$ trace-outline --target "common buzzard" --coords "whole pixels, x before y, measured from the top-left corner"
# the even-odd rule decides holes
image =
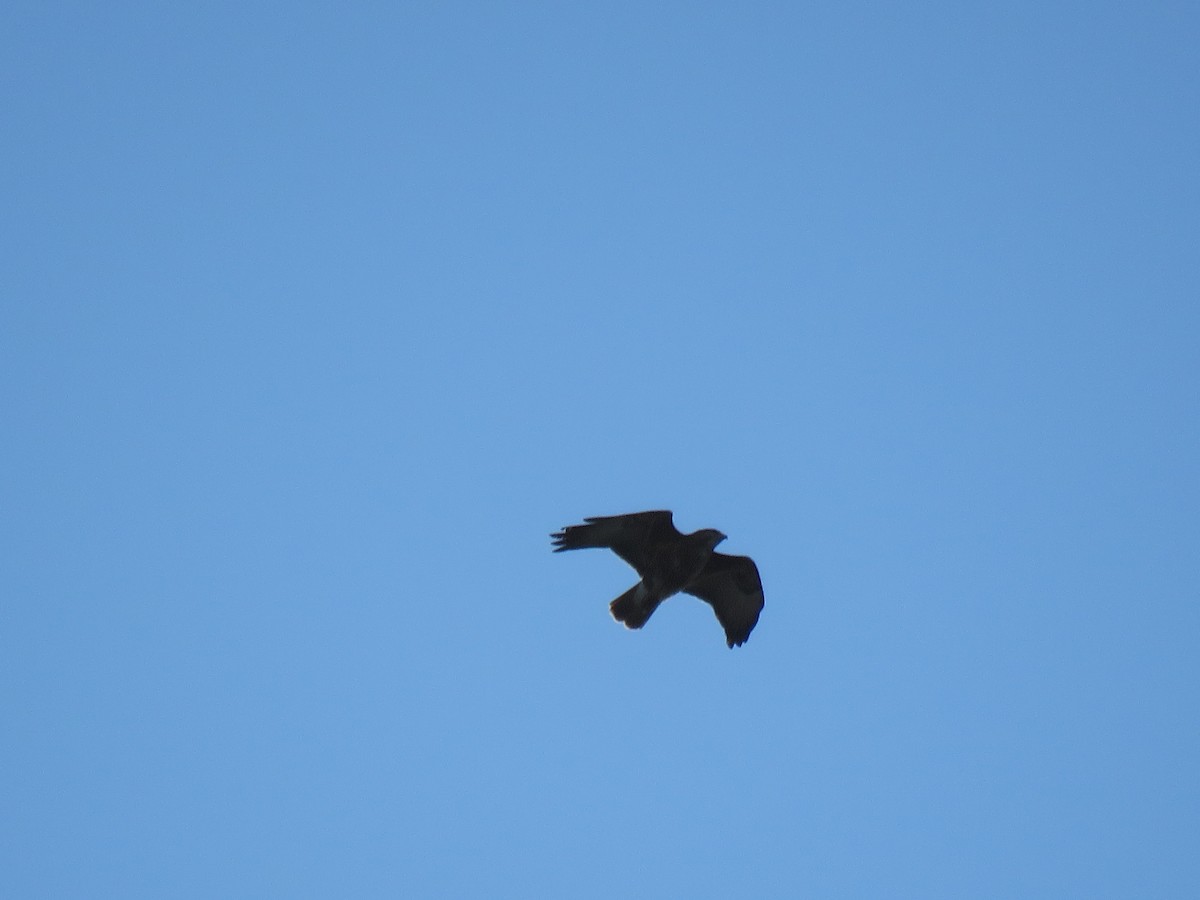
[[[585,518],[585,524],[569,526],[551,535],[556,552],[585,548],[609,548],[636,570],[642,580],[609,604],[613,617],[630,629],[641,629],[662,601],[679,592],[687,592],[710,604],[725,632],[728,647],[740,646],[747,640],[764,605],[764,595],[757,567],[749,557],[724,555],[713,550],[727,536],[714,529],[702,529],[686,536],[674,527],[671,511],[651,511],[617,516]]]

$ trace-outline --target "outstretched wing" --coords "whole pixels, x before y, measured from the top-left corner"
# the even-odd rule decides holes
[[[764,606],[764,595],[760,577],[755,563],[748,557],[727,555],[714,552],[700,574],[690,582],[684,590],[710,604],[725,631],[729,648],[739,646],[747,640]]]
[[[556,552],[585,548],[609,548],[634,568],[643,578],[655,552],[663,543],[678,539],[682,536],[674,526],[671,511],[650,511],[610,517],[592,517],[584,519],[586,524],[567,527],[551,535]]]

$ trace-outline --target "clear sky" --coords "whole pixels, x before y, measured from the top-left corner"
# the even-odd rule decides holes
[[[0,16],[0,238],[0,711],[0,895],[17,898],[460,897],[1196,897],[1200,866],[1200,10],[1186,3],[44,3],[8,2]],[[606,607],[636,576],[607,551],[552,555],[548,533],[584,517],[669,507],[683,530],[717,526],[763,573],[767,606],[748,644],[730,651],[709,608],[686,596],[668,601],[640,633],[613,623]]]

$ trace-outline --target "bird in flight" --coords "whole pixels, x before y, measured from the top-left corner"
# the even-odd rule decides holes
[[[758,569],[749,557],[715,553],[715,547],[727,537],[719,531],[705,528],[685,536],[674,527],[671,511],[650,511],[617,516],[585,518],[585,524],[566,527],[551,535],[556,552],[586,548],[609,548],[636,570],[642,580],[609,604],[614,619],[631,629],[641,629],[661,602],[679,592],[689,593],[710,604],[724,630],[729,648],[744,644],[756,624],[765,601]]]

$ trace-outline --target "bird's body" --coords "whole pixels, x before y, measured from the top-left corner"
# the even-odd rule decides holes
[[[670,511],[653,511],[619,516],[586,518],[585,524],[568,527],[552,535],[556,552],[585,548],[610,548],[636,570],[642,579],[609,605],[615,619],[630,628],[641,628],[663,601],[679,592],[687,592],[711,604],[726,633],[728,647],[743,644],[754,627],[765,602],[757,568],[750,558],[716,553],[715,548],[726,536],[715,529],[703,529],[685,536],[674,527]]]

